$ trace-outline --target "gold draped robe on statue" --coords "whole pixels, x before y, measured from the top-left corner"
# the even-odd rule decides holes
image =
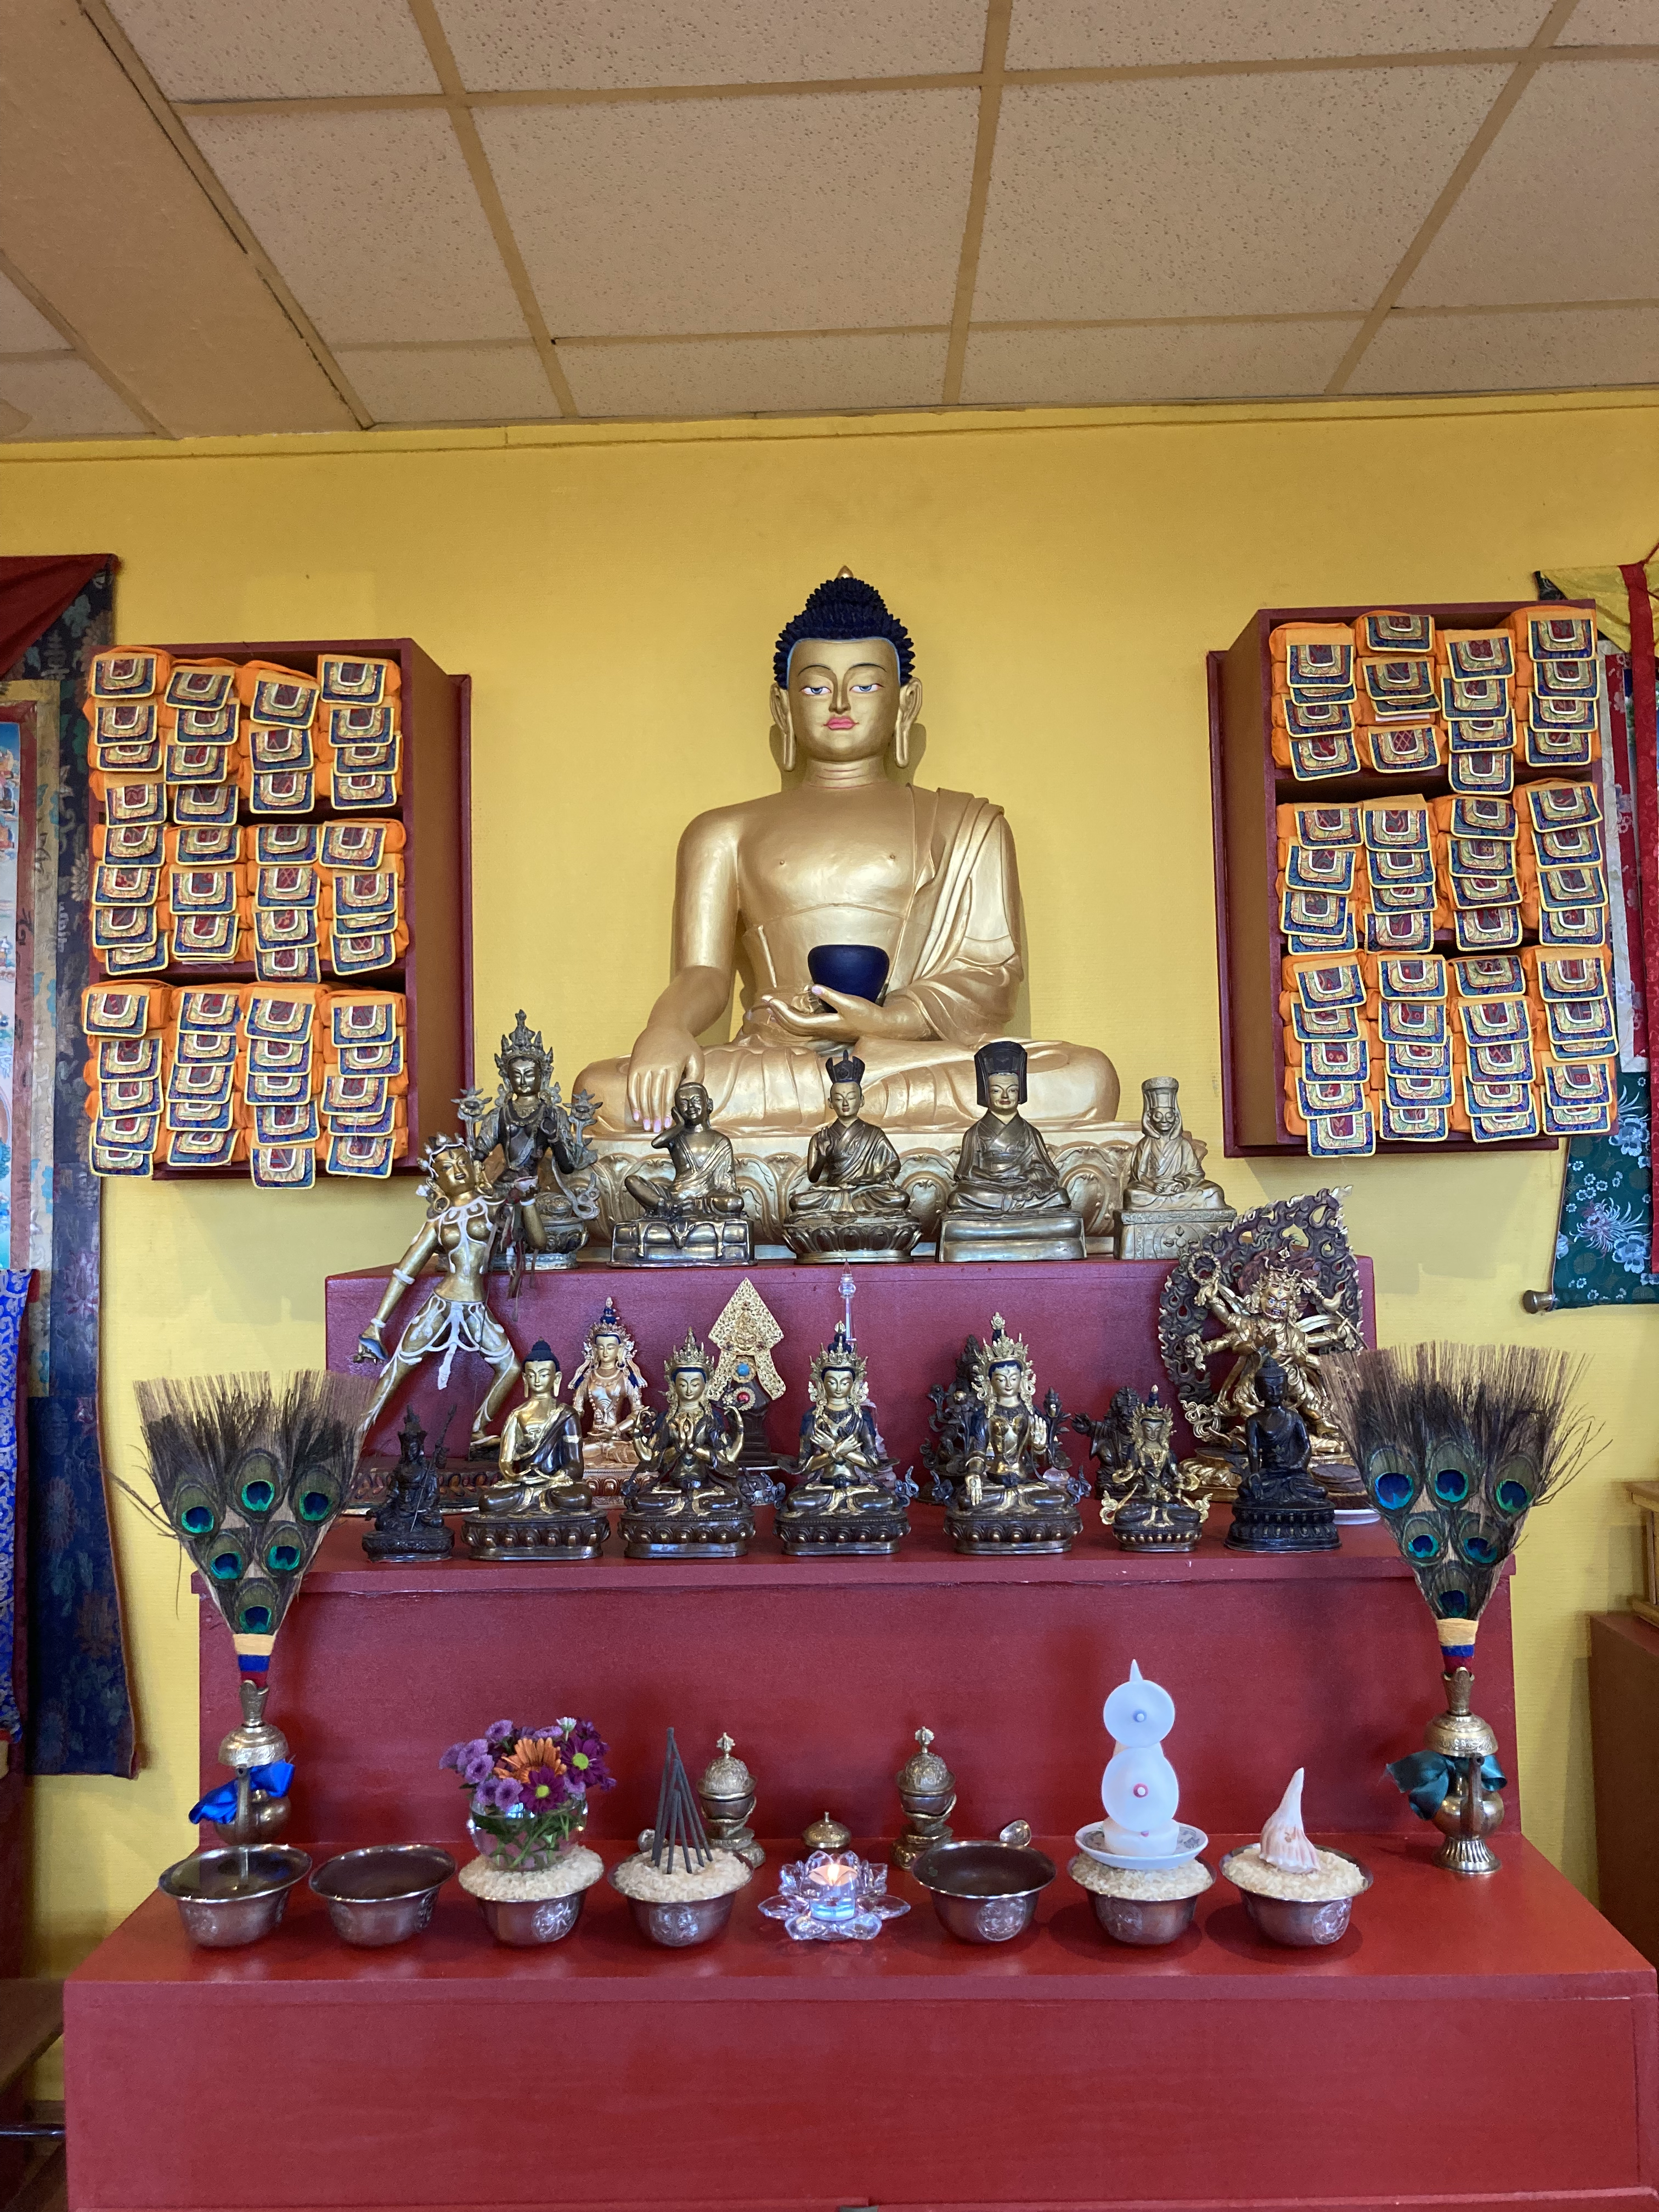
[[[872,1121],[890,1129],[961,1131],[980,1111],[972,1054],[980,1043],[1007,1034],[1024,970],[1023,925],[1014,844],[1001,808],[970,794],[909,788],[910,852],[893,855],[892,889],[874,903],[841,904],[813,896],[792,904],[789,871],[744,866],[744,841],[764,837],[766,799],[699,818],[683,843],[677,896],[676,961],[737,968],[745,1018],[735,1041],[704,1048],[702,1080],[713,1099],[713,1121],[733,1134],[793,1132],[821,1123],[827,1094],[823,1053],[785,1030],[759,999],[767,993],[793,999],[809,989],[808,952],[829,944],[877,945],[890,957],[885,1004],[908,1001],[919,1009],[933,1034],[922,1039],[860,1038],[852,1048],[865,1063],[865,1109]],[[1028,1044],[1030,1119],[1069,1127],[1109,1120],[1117,1107],[1117,1078],[1103,1054],[1061,1042]],[[696,907],[701,885],[686,879],[689,866],[719,873],[726,891],[721,945],[685,943],[681,908]],[[602,1100],[597,1134],[627,1134],[625,1061],[595,1063],[580,1080]],[[814,868],[814,892],[834,872]]]

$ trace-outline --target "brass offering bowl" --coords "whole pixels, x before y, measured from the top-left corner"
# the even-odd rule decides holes
[[[403,1942],[423,1930],[429,1923],[439,1889],[456,1871],[456,1861],[446,1850],[425,1844],[386,1844],[354,1850],[334,1857],[312,1874],[309,1887],[326,1903],[334,1931],[347,1943],[363,1948],[379,1948]]]
[[[290,1890],[312,1870],[310,1855],[293,1846],[255,1845],[246,1849],[226,1847],[198,1851],[163,1871],[157,1886],[177,1903],[185,1931],[191,1942],[203,1948],[231,1948],[258,1942],[271,1933],[283,1917]]]
[[[1348,1931],[1354,1895],[1328,1900],[1280,1899],[1258,1893],[1235,1882],[1255,1930],[1269,1942],[1291,1948],[1313,1948],[1335,1943]],[[1330,1856],[1346,1860],[1364,1876],[1360,1895],[1373,1884],[1370,1870],[1347,1853],[1333,1851]],[[1229,1870],[1233,1855],[1230,1853],[1219,1867],[1223,1877],[1233,1881]]]
[[[988,1944],[1010,1941],[1030,1927],[1041,1891],[1056,1878],[1056,1866],[1046,1854],[1030,1846],[995,1842],[962,1841],[933,1845],[908,1869],[915,1880],[930,1891],[938,1917],[948,1932],[964,1942]]]
[[[581,1915],[586,1889],[540,1899],[495,1900],[480,1898],[477,1900],[489,1930],[496,1941],[514,1948],[531,1948],[562,1940],[574,1930]]]
[[[1153,1899],[1120,1897],[1090,1892],[1090,1900],[1100,1927],[1115,1940],[1123,1944],[1148,1947],[1166,1944],[1183,1935],[1193,1923],[1199,1895],[1175,1899]]]
[[[726,1929],[738,1892],[730,1891],[710,1899],[657,1902],[629,1898],[628,1901],[635,1928],[646,1939],[665,1948],[689,1948],[710,1941]]]

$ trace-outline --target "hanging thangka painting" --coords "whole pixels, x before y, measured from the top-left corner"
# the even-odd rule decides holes
[[[1652,1127],[1646,1016],[1646,915],[1659,915],[1659,853],[1644,834],[1644,782],[1651,789],[1656,763],[1643,757],[1632,692],[1628,619],[1620,622],[1626,586],[1617,570],[1589,574],[1563,571],[1539,580],[1542,597],[1597,598],[1599,627],[1618,641],[1601,647],[1606,679],[1601,711],[1603,810],[1608,827],[1609,888],[1619,1056],[1617,1125],[1610,1135],[1573,1139],[1568,1143],[1549,1296],[1557,1307],[1659,1302],[1651,1174]]]
[[[26,1601],[30,1694],[23,1717],[30,1772],[131,1774],[134,1737],[99,1431],[100,1189],[88,1164],[79,1005],[91,970],[87,902],[91,846],[86,723],[80,707],[87,659],[111,638],[112,576],[107,565],[98,570],[9,670],[0,690],[0,726],[32,726],[37,745],[18,756],[14,834],[18,856],[12,928],[0,926],[0,1011],[12,1014],[3,1048],[27,1074],[11,1089],[9,1141],[19,1172],[9,1176],[9,1243],[13,1269],[34,1269],[38,1287],[24,1316],[27,1484]],[[9,751],[0,730],[0,825],[4,825]]]

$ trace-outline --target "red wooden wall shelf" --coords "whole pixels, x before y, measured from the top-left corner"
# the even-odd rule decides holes
[[[447,674],[413,639],[382,639],[168,644],[163,648],[175,659],[264,659],[315,674],[319,654],[364,654],[396,659],[401,672],[402,780],[395,816],[404,824],[404,914],[410,938],[405,955],[394,966],[353,978],[338,988],[397,990],[406,998],[408,1148],[392,1172],[417,1174],[420,1152],[433,1135],[454,1127],[453,1101],[472,1081],[470,812],[471,677]],[[218,967],[170,967],[157,979],[175,987],[253,981],[253,963],[246,960]],[[173,1168],[158,1161],[151,1172],[156,1180],[247,1179],[246,1164],[215,1169]],[[306,820],[368,819],[319,805]]]
[[[1502,624],[1522,601],[1445,603],[1380,600],[1360,605],[1259,609],[1229,649],[1207,655],[1214,866],[1220,985],[1224,1149],[1228,1157],[1306,1153],[1305,1140],[1287,1130],[1284,1116],[1284,1046],[1279,1001],[1282,945],[1276,889],[1278,805],[1352,804],[1407,791],[1435,799],[1449,788],[1445,771],[1389,778],[1370,774],[1300,783],[1273,760],[1271,742],[1271,632],[1283,623],[1349,623],[1376,606],[1432,616],[1437,625],[1478,629]],[[1552,1136],[1488,1146],[1455,1132],[1443,1145],[1378,1142],[1376,1152],[1433,1158],[1449,1152],[1556,1149],[1560,1140]],[[1563,770],[1530,770],[1517,763],[1516,784],[1567,778]],[[1352,1164],[1332,1158],[1313,1164],[1334,1177]],[[1572,600],[1563,605],[1593,611],[1593,602]]]

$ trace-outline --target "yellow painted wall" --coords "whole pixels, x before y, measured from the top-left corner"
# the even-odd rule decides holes
[[[811,586],[846,562],[883,587],[916,637],[930,742],[922,779],[989,794],[1006,805],[1022,855],[1034,1030],[1107,1048],[1132,1089],[1149,1072],[1176,1073],[1190,1125],[1218,1145],[1218,1043],[1203,661],[1262,605],[1526,596],[1537,562],[1614,561],[1653,540],[1659,401],[1572,396],[1546,402],[865,419],[418,435],[149,448],[7,449],[0,461],[0,507],[8,550],[117,552],[121,640],[411,634],[446,667],[474,675],[477,1001],[483,1047],[525,1006],[554,1042],[567,1080],[588,1058],[627,1048],[663,975],[675,837],[692,811],[772,787],[765,697],[774,634]],[[1637,1570],[1624,1479],[1651,1473],[1659,1428],[1650,1380],[1658,1316],[1645,1308],[1529,1321],[1517,1295],[1547,1279],[1559,1156],[1357,1163],[1348,1215],[1356,1247],[1376,1256],[1382,1340],[1518,1338],[1589,1350],[1609,1449],[1528,1537],[1516,1590],[1522,1762],[1530,1835],[1581,1885],[1593,1874],[1583,1614],[1621,1601]],[[147,1373],[320,1362],[324,1274],[392,1257],[409,1231],[409,1191],[333,1186],[295,1198],[221,1184],[111,1187],[105,1205],[106,1432],[117,1468],[137,1474],[131,1382]],[[40,1966],[64,1970],[191,1843],[183,1816],[195,1793],[195,1613],[173,1554],[113,1499],[143,1761],[137,1780],[48,1779],[34,1789]],[[1238,1204],[1310,1187],[1308,1165],[1216,1162]]]

